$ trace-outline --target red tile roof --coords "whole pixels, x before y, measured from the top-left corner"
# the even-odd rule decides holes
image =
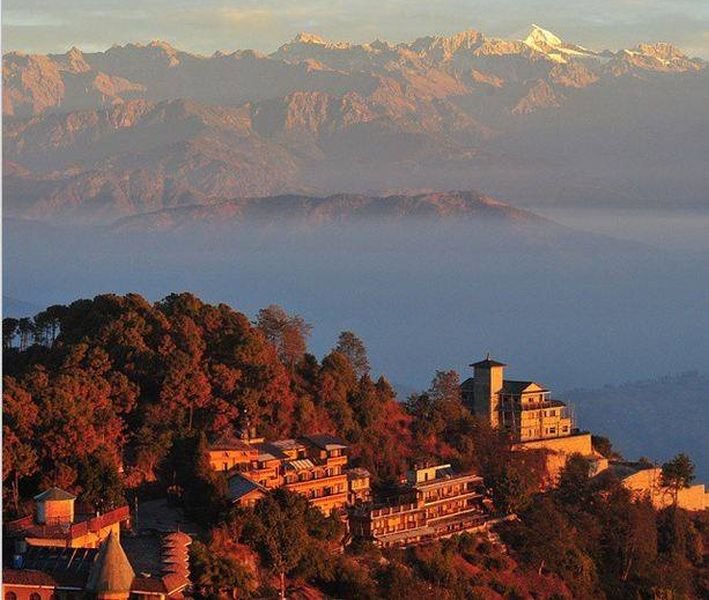
[[[57,586],[56,580],[49,574],[41,571],[26,569],[2,569],[2,577],[3,585],[29,585],[36,586],[53,587]]]
[[[142,593],[167,594],[167,592],[162,578],[158,577],[148,577],[138,576],[134,578],[131,588],[131,592]]]

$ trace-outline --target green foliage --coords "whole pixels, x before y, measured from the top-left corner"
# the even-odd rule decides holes
[[[226,481],[222,474],[214,471],[211,467],[208,457],[208,445],[205,433],[189,434],[175,440],[164,467],[167,472],[164,478],[167,480],[172,479],[175,492],[187,512],[194,520],[205,525],[217,522],[227,509],[228,503],[226,495]]]
[[[674,502],[676,504],[679,490],[690,487],[695,478],[695,466],[687,454],[681,453],[671,460],[663,464],[661,474],[662,485],[672,490]]]
[[[79,476],[88,459],[101,450],[116,470],[124,466],[126,484],[131,487],[159,479],[165,488],[173,486],[173,473],[167,465],[173,445],[196,430],[212,436],[239,426],[243,414],[267,437],[285,437],[320,431],[341,434],[354,442],[353,456],[378,477],[395,477],[403,472],[410,452],[405,415],[388,383],[382,378],[373,383],[368,377],[359,378],[346,355],[334,352],[321,365],[313,356],[294,349],[287,330],[296,329],[304,340],[310,328],[295,314],[280,319],[274,306],[260,314],[260,328],[225,305],[211,306],[188,294],[173,294],[153,305],[134,293],[125,296],[107,295],[50,308],[31,319],[5,322],[4,446],[6,459],[4,475],[16,501],[7,505],[20,507],[20,491],[30,497],[53,483],[80,492]],[[34,415],[30,432],[17,415]],[[48,346],[29,345],[35,330],[39,340]],[[385,452],[371,452],[367,444],[384,448]]]
[[[506,524],[500,529],[503,538],[527,566],[543,572],[554,573],[569,585],[575,598],[589,598],[702,597],[701,578],[696,576],[702,569],[703,544],[697,518],[692,518],[684,511],[671,507],[658,514],[647,500],[636,500],[618,480],[608,479],[599,482],[588,479],[588,465],[582,457],[572,457],[561,475],[558,488],[552,492],[540,495],[519,515],[520,521]]]
[[[360,338],[352,331],[342,331],[339,336],[335,351],[346,356],[358,377],[362,377],[369,373],[370,367],[366,349],[364,344]]]
[[[278,488],[259,500],[245,521],[243,536],[246,542],[257,550],[265,565],[272,569],[280,577],[283,594],[285,587],[285,576],[297,572],[306,577],[322,581],[333,581],[333,569],[331,552],[326,551],[324,544],[334,541],[342,535],[341,525],[334,520],[324,517],[320,511],[312,507],[304,496],[290,492],[284,488]]]
[[[195,541],[190,546],[190,557],[191,577],[198,596],[209,598],[218,598],[223,597],[224,593],[233,591],[238,592],[239,597],[250,597],[250,593],[255,587],[254,578],[248,569],[237,561],[234,557],[212,546],[208,546],[199,541]]]
[[[124,486],[117,469],[111,458],[101,451],[91,456],[87,456],[79,465],[78,472],[78,483],[81,488],[81,500],[98,511],[104,512],[125,504]]]
[[[621,460],[622,456],[617,452],[613,448],[612,442],[607,437],[598,435],[592,435],[592,448],[606,458],[616,460]]]

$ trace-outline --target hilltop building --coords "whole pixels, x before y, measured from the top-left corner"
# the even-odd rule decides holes
[[[348,469],[347,444],[337,437],[325,434],[304,436],[297,439],[285,439],[268,442],[251,430],[238,436],[226,436],[216,439],[210,444],[209,459],[213,469],[226,472],[230,497],[235,504],[252,505],[271,489],[283,487],[306,496],[312,504],[326,514],[343,508],[349,504],[369,500],[369,473],[362,469]]]
[[[350,510],[349,521],[353,537],[372,541],[380,547],[407,546],[468,531],[483,529],[489,520],[489,504],[486,500],[482,478],[473,472],[456,472],[447,464],[413,469],[408,474],[404,489],[396,501],[385,505],[367,504],[357,505]]]
[[[607,477],[615,477],[638,499],[648,498],[656,509],[660,510],[672,505],[675,501],[674,491],[662,485],[662,468],[642,462],[610,461],[604,459],[599,462],[595,475],[600,478]],[[709,494],[706,490],[704,484],[695,484],[679,490],[676,498],[677,506],[689,511],[702,511],[709,508]]]
[[[461,389],[463,400],[471,410],[475,416],[487,420],[494,428],[502,428],[509,432],[514,441],[521,442],[570,436],[574,431],[572,413],[563,402],[551,399],[549,390],[534,381],[504,380],[505,364],[491,359],[488,354],[486,359],[471,364],[474,370],[474,376],[463,382]]]
[[[35,503],[34,514],[6,523],[5,534],[19,543],[34,546],[51,546],[73,548],[96,548],[112,533],[119,539],[121,524],[129,521],[130,513],[128,506],[122,506],[101,515],[94,513],[82,513],[75,509],[76,496],[56,487],[53,487],[34,497]]]
[[[550,483],[554,482],[569,456],[576,453],[593,460],[597,457],[592,448],[590,433],[580,431],[575,425],[572,413],[565,403],[551,398],[550,391],[542,385],[533,381],[508,380],[504,378],[505,364],[494,360],[488,355],[485,359],[471,364],[474,371],[473,377],[464,381],[461,386],[462,399],[476,417],[486,420],[492,427],[506,431],[517,450],[546,450],[546,465]]]
[[[117,535],[111,532],[98,548],[74,548],[43,546],[29,547],[26,553],[14,557],[14,564],[2,571],[2,588],[4,600],[84,600],[91,597],[100,600],[176,600],[184,597],[183,592],[190,584],[187,546],[192,542],[190,537],[180,533],[174,533],[164,536],[162,544],[162,562],[157,574],[142,572],[137,575]]]
[[[79,600],[88,597],[104,600],[152,599],[163,600],[180,597],[189,584],[189,562],[187,548],[192,539],[185,534],[177,532],[165,534],[160,542],[155,538],[156,556],[151,562],[153,569],[142,568],[137,576],[121,543],[121,525],[129,523],[130,513],[126,505],[101,515],[88,516],[75,509],[76,496],[58,488],[51,488],[36,496],[34,514],[6,524],[3,532],[6,540],[5,548],[12,547],[14,551],[3,557],[2,585],[4,600]],[[143,566],[144,543],[133,545],[137,552],[133,558]]]

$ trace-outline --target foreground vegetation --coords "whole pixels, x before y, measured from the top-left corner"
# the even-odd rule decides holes
[[[137,295],[106,295],[48,309],[31,320],[3,321],[4,370],[3,415],[3,469],[5,519],[26,513],[32,495],[50,484],[76,491],[92,509],[104,510],[134,498],[169,493],[208,533],[192,547],[192,569],[200,594],[214,597],[236,588],[241,596],[274,596],[281,585],[290,585],[290,595],[354,598],[404,598],[413,594],[441,598],[699,598],[709,593],[704,553],[707,541],[706,521],[673,507],[658,513],[649,503],[635,500],[617,481],[590,479],[586,462],[578,456],[569,463],[556,490],[540,493],[544,458],[534,453],[512,453],[506,440],[472,417],[460,399],[457,373],[436,372],[429,389],[400,404],[385,377],[372,378],[364,345],[352,332],[343,332],[334,349],[320,360],[307,352],[308,323],[274,305],[260,311],[255,322],[225,305],[211,306],[186,293],[152,304]],[[256,424],[265,437],[289,437],[317,431],[338,434],[352,443],[351,462],[371,470],[376,491],[391,489],[415,460],[442,459],[461,468],[475,468],[485,477],[498,510],[520,516],[499,529],[504,547],[468,534],[413,549],[383,552],[368,546],[351,546],[341,554],[343,524],[312,509],[304,499],[278,489],[250,510],[232,508],[226,500],[225,479],[211,471],[205,455],[207,438],[248,422]],[[598,448],[611,455],[610,443],[597,439]],[[678,463],[677,485],[683,485],[683,465]]]

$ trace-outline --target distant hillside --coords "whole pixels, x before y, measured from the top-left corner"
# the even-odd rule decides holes
[[[687,452],[697,464],[697,474],[700,481],[709,483],[709,454],[707,442],[709,427],[709,376],[691,372],[652,380],[631,382],[618,386],[607,386],[597,389],[579,389],[568,392],[565,396],[574,404],[579,420],[585,428],[609,437],[627,458],[634,459],[643,456],[662,462],[679,452]]]
[[[376,197],[353,194],[341,194],[325,197],[287,195],[261,198],[237,199],[206,206],[190,206],[163,210],[120,219],[110,228],[115,231],[155,231],[188,230],[198,226],[213,228],[232,226],[239,224],[258,224],[295,223],[312,226],[317,225],[363,221],[394,221],[402,219],[496,219],[508,222],[547,224],[552,223],[530,212],[521,210],[477,192],[443,192],[413,195],[392,195],[384,197]]]
[[[3,318],[10,317],[15,318],[32,316],[39,312],[42,309],[37,305],[8,296],[3,295],[2,300],[2,314]]]
[[[5,209],[10,216],[107,222],[118,217],[195,204],[208,204],[228,198],[299,194],[328,195],[343,191],[381,195],[403,190],[483,189],[518,204],[607,205],[702,205],[706,203],[708,146],[706,102],[709,86],[707,62],[689,57],[668,43],[642,44],[627,50],[598,52],[564,40],[535,25],[524,40],[501,40],[470,29],[452,36],[431,36],[396,45],[380,41],[359,45],[331,41],[303,33],[268,56],[247,50],[203,56],[183,52],[163,42],[114,46],[104,52],[85,53],[75,48],[62,55],[28,55],[14,51],[3,55],[4,164]]]

